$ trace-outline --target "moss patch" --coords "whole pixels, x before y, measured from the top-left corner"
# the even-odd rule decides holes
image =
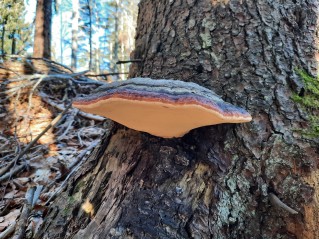
[[[309,125],[308,129],[303,131],[304,134],[309,137],[319,137],[319,118],[318,114],[319,108],[319,78],[316,78],[312,77],[304,71],[302,70],[295,70],[302,79],[304,83],[304,92],[302,92],[298,94],[293,94],[292,99],[296,102],[300,104],[308,114]]]

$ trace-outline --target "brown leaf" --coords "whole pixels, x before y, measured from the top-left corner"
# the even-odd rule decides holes
[[[4,198],[7,199],[13,199],[15,195],[18,191],[19,190],[13,190],[11,191],[6,194],[5,194]]]
[[[8,214],[3,217],[4,218],[3,222],[0,223],[0,231],[2,231],[8,226],[15,222],[17,218],[20,214],[20,209],[16,209],[12,211]]]

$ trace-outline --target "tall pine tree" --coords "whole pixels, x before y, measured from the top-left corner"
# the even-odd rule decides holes
[[[0,30],[1,28],[0,53],[3,54],[23,54],[30,45],[31,41],[30,34],[31,36],[31,30],[29,24],[26,24],[24,19],[25,13],[25,6],[23,0],[2,0],[0,11]]]

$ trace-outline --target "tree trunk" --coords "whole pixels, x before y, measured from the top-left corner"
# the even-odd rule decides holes
[[[71,62],[71,69],[75,71],[77,67],[77,59],[78,41],[78,30],[79,12],[79,0],[72,0],[72,6],[73,10],[72,17],[72,43]]]
[[[51,57],[51,30],[52,8],[52,0],[37,0],[36,14],[35,25],[34,48],[33,49],[33,57],[36,57],[50,59]]]
[[[196,129],[179,139],[164,139],[125,128],[116,124],[103,139],[100,147],[96,148],[81,170],[74,176],[63,193],[54,201],[38,236],[40,238],[252,238],[301,238],[314,239],[319,238],[317,227],[319,220],[318,202],[319,198],[318,140],[305,138],[299,130],[305,126],[304,111],[291,99],[292,93],[302,91],[302,82],[295,73],[297,67],[315,75],[317,69],[318,13],[318,2],[314,0],[307,1],[295,0],[280,1],[252,0],[213,1],[209,0],[165,1],[141,0],[140,5],[134,59],[144,59],[143,63],[136,63],[131,68],[131,76],[139,76],[192,81],[212,89],[228,102],[245,108],[254,116],[251,123],[235,125],[226,124]],[[277,195],[281,200],[300,213],[292,214],[269,203],[270,195]]]
[[[63,64],[63,57],[64,59],[63,54],[64,49],[63,42],[63,11],[61,8],[59,12],[60,18],[60,63]]]
[[[89,68],[91,71],[92,67],[93,55],[92,36],[93,38],[92,34],[93,32],[92,23],[92,4],[93,4],[91,0],[88,0],[89,19]]]
[[[119,60],[118,56],[119,50],[119,2],[120,1],[116,0],[115,4],[114,23],[114,36],[115,34],[114,41],[114,45],[112,57],[113,62],[112,63],[112,69],[110,69],[114,72],[119,72],[119,68],[117,64],[115,63]],[[116,79],[119,79],[119,77],[116,77]]]
[[[6,30],[7,19],[4,19],[2,25],[1,41],[1,53],[2,55],[6,54],[4,47],[5,38],[5,34]]]
[[[13,56],[16,52],[16,30],[12,30],[14,31],[11,33],[12,38],[11,41],[11,53]]]

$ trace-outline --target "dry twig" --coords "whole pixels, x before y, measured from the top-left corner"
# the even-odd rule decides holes
[[[18,173],[24,169],[26,165],[24,164],[14,167],[13,168],[11,171],[7,172],[0,177],[0,182],[2,182],[8,179],[12,176]],[[7,165],[4,169],[8,170],[14,165],[15,161],[14,159],[10,164]],[[11,167],[8,167],[9,166]]]
[[[124,72],[120,73],[116,72],[117,73],[112,73],[98,74],[85,74],[85,76],[92,77],[107,76],[117,75],[126,74],[130,74],[128,72]]]
[[[58,104],[56,103],[52,100],[50,100],[49,96],[42,92],[38,94],[41,96],[41,97],[43,101],[57,109],[61,110],[65,110],[65,109],[62,104]],[[93,120],[98,121],[104,121],[105,119],[105,118],[100,116],[87,113],[80,111],[78,111],[78,114],[83,117]]]
[[[53,65],[57,65],[68,70],[69,71],[73,73],[73,70],[70,68],[60,63],[53,61],[50,60],[45,58],[39,58],[27,56],[17,55],[3,54],[0,56],[5,57],[12,58],[16,58],[16,59],[18,58],[30,60],[37,60],[46,62]]]
[[[144,61],[141,59],[130,59],[132,60],[127,60],[117,61],[116,64],[121,64],[132,63],[136,63]]]
[[[31,210],[32,210],[32,204],[35,191],[35,187],[32,187],[27,190],[25,197],[25,203],[23,206],[23,208],[16,226],[16,230],[13,237],[11,238],[16,239],[21,239],[25,238],[25,232],[27,225],[28,218]]]
[[[1,233],[0,234],[0,239],[4,239],[9,238],[9,237],[14,231],[16,226],[16,222],[13,223],[9,226]]]

